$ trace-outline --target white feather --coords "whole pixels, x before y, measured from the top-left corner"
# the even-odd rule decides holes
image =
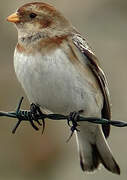
[[[57,49],[56,51],[49,55],[42,56],[41,54],[37,53],[34,57],[31,55],[20,54],[16,49],[14,56],[14,63],[15,71],[19,80],[23,87],[30,101],[34,103],[38,104],[43,108],[48,109],[53,112],[64,113],[68,113],[73,111],[77,111],[83,108],[85,114],[96,115],[100,114],[102,108],[103,100],[100,96],[100,102],[99,106],[97,105],[96,98],[101,95],[99,88],[95,93],[95,91],[88,81],[89,77],[83,77],[80,72],[78,72],[74,65],[69,61],[65,53],[61,49]]]

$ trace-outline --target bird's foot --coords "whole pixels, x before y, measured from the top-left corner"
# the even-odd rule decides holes
[[[38,117],[42,117],[43,115],[42,111],[41,111],[40,107],[33,103],[30,105],[30,113],[29,111],[30,116],[28,117],[30,122],[32,126],[35,130],[39,130],[37,126],[35,125],[33,121],[37,122],[39,126],[42,126],[43,124],[42,134],[43,134],[45,127],[45,123],[44,118],[40,119],[42,120],[42,125],[40,122],[38,118]]]
[[[68,139],[67,138],[67,142],[70,140],[74,133],[74,131],[79,131],[79,129],[77,129],[77,125],[78,126],[80,125],[77,123],[79,119],[79,115],[84,112],[82,111],[84,110],[81,110],[77,112],[75,111],[70,113],[67,119],[67,122],[68,124],[71,128],[70,127],[71,133]]]
[[[40,129],[35,125],[34,121],[38,123],[39,127],[40,126],[44,125],[43,126],[42,134],[44,132],[45,126],[45,122],[43,117],[43,113],[41,112],[40,107],[36,105],[33,102],[30,106],[30,110],[29,111],[25,110],[20,110],[21,105],[23,100],[23,97],[22,97],[19,103],[15,113],[18,120],[18,121],[13,130],[12,131],[13,135],[15,133],[17,129],[21,122],[21,121],[26,120],[28,120],[32,126],[37,132]],[[42,125],[39,120],[40,118],[41,116],[42,123]]]

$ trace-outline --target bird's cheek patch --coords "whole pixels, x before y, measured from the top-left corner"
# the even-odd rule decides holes
[[[40,25],[40,28],[45,28],[50,27],[50,26],[52,23],[52,21],[48,19],[44,19],[39,21]]]

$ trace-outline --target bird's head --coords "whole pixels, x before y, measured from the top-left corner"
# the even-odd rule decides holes
[[[36,33],[40,33],[45,37],[50,36],[48,37],[58,36],[64,33],[68,33],[69,30],[71,26],[69,22],[64,17],[61,13],[52,6],[45,3],[39,2],[35,2],[33,3],[29,3],[24,5],[17,10],[14,14],[10,15],[7,19],[10,23],[11,22],[15,23],[18,31],[19,38],[22,37],[26,38],[24,37],[35,35]]]

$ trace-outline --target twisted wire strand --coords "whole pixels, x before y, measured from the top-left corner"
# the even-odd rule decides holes
[[[19,126],[20,122],[23,121],[29,121],[29,117],[30,111],[28,110],[23,110],[19,108],[21,108],[22,100],[23,102],[23,97],[22,97],[19,103],[17,109],[16,107],[16,111],[7,112],[1,111],[0,110],[0,114],[1,118],[3,116],[12,118],[16,118],[16,119],[20,120],[20,121],[17,126]],[[102,118],[92,117],[84,117],[79,115],[77,122],[86,121],[92,123],[104,125],[110,125],[118,127],[126,127],[127,125],[127,123],[123,121],[118,121],[110,120]],[[41,115],[37,114],[37,118],[39,119],[43,119],[60,120],[64,120],[68,119],[68,116],[70,115],[54,114],[46,114],[42,113]],[[34,121],[35,119],[32,117],[30,118]]]

